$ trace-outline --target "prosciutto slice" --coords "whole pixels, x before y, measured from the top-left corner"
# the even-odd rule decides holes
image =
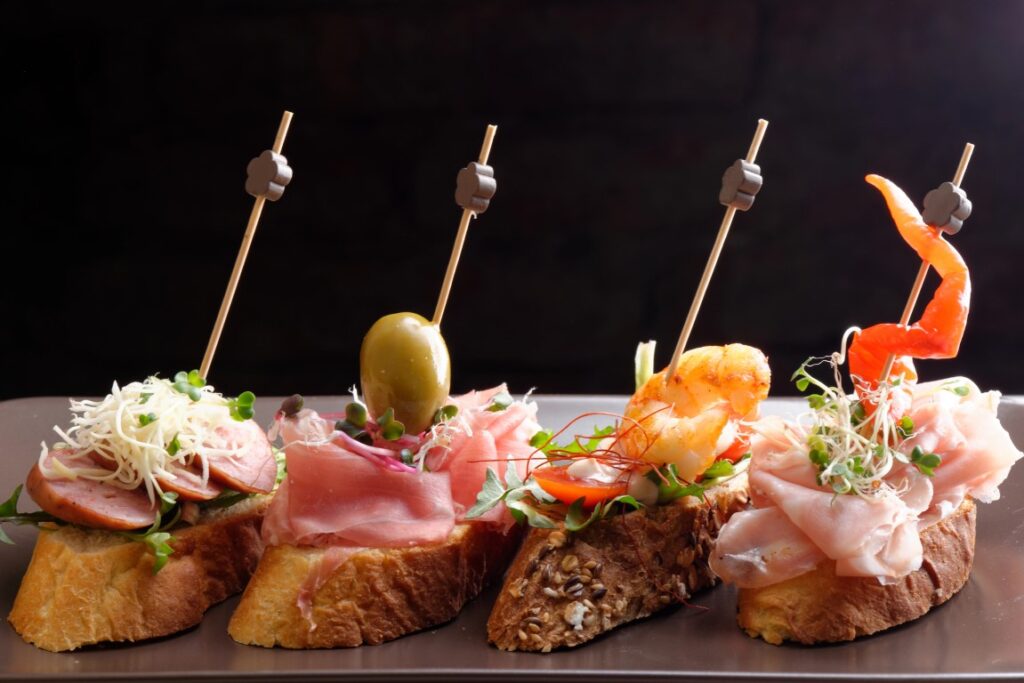
[[[452,495],[460,522],[466,510],[475,503],[477,495],[482,488],[488,469],[496,470],[503,479],[508,462],[512,462],[521,479],[525,476],[527,459],[536,449],[529,445],[529,441],[541,428],[536,419],[536,404],[516,402],[503,410],[493,412],[486,410],[495,395],[507,391],[504,384],[490,390],[470,393],[453,400],[463,418],[447,449],[447,453],[440,456],[444,461],[443,468],[450,472]],[[500,504],[477,519],[483,522],[500,522],[511,524],[512,520],[505,507]]]
[[[808,571],[825,559],[835,561],[837,576],[875,577],[883,584],[893,583],[922,565],[921,530],[951,515],[968,495],[983,501],[995,500],[1012,464],[1022,457],[997,419],[998,392],[981,393],[971,382],[958,379],[916,386],[909,415],[915,423],[914,436],[900,447],[908,453],[916,446],[939,455],[943,461],[930,479],[911,466],[899,464],[886,476],[896,491],[870,500],[848,495],[835,496],[831,490],[816,484],[816,468],[807,457],[805,428],[773,418],[762,420],[752,441],[752,460],[749,475],[754,509],[735,514],[722,529],[710,565],[719,576],[744,588],[775,584]],[[964,396],[949,390],[953,384],[969,388]]]
[[[455,524],[449,476],[446,472],[398,472],[387,469],[329,440],[334,424],[305,409],[296,420],[282,420],[281,427],[287,458],[287,477],[278,489],[263,522],[263,538],[269,544],[354,546],[361,547],[398,547],[441,542],[448,536]]]
[[[345,437],[335,433],[333,420],[324,419],[311,410],[303,410],[294,418],[282,419],[279,424],[287,459],[287,477],[277,491],[262,525],[264,540],[270,544],[312,545],[336,547],[398,547],[442,542],[476,499],[489,467],[503,473],[510,456],[521,474],[525,471],[525,459],[534,450],[527,442],[541,427],[535,422],[536,406],[517,401],[501,411],[486,411],[495,395],[506,390],[503,385],[487,391],[474,392],[452,400],[460,412],[443,434],[432,435],[437,444],[428,452],[425,471],[404,471],[384,467],[375,447],[368,456],[354,451]],[[501,505],[478,520],[511,525],[511,517]]]

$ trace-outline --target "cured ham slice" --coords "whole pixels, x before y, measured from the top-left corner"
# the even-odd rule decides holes
[[[482,488],[488,469],[496,470],[503,479],[508,462],[512,462],[521,479],[526,475],[526,460],[535,450],[528,442],[542,428],[536,420],[536,405],[515,402],[503,410],[493,412],[484,410],[496,394],[505,391],[505,385],[487,391],[471,393],[454,400],[463,418],[459,423],[460,429],[453,438],[443,458],[443,468],[451,474],[452,497],[458,508],[459,519],[475,503],[477,495]],[[484,522],[512,521],[504,506],[497,506],[477,519]]]
[[[947,380],[916,386],[909,414],[914,423],[913,436],[899,447],[908,454],[917,446],[942,458],[932,477],[927,477],[911,465],[897,463],[885,478],[892,486],[890,492],[871,498],[837,494],[816,482],[817,467],[808,459],[804,427],[776,419],[762,420],[751,443],[752,459],[749,474],[754,510],[738,513],[722,528],[711,565],[719,576],[742,587],[765,587],[802,574],[826,559],[834,561],[837,576],[875,577],[883,584],[893,583],[922,565],[921,530],[948,517],[968,495],[983,501],[994,500],[1013,463],[1022,457],[997,419],[998,392],[982,393],[969,381]],[[953,385],[967,387],[958,391],[949,390]]]
[[[299,414],[299,420],[282,420],[281,433],[285,443],[288,474],[274,498],[263,522],[263,538],[271,545],[327,545],[365,547],[398,547],[440,542],[446,538],[456,523],[448,472],[401,472],[385,469],[374,462],[347,450],[328,438],[332,431],[332,424],[306,409]]]
[[[32,499],[46,512],[68,522],[93,528],[122,531],[146,528],[152,525],[158,510],[142,488],[127,490],[105,483],[82,478],[70,479],[47,479],[37,463],[29,473],[26,482],[26,489]],[[47,455],[46,462],[49,467],[54,459],[69,465],[78,464],[74,461],[82,456],[62,451],[53,451]]]
[[[527,457],[535,450],[528,441],[541,428],[536,421],[536,406],[516,401],[500,411],[486,410],[496,395],[505,391],[504,385],[486,391],[474,392],[451,400],[459,409],[454,421],[430,436],[438,443],[427,454],[423,471],[400,464],[381,446],[360,449],[358,443],[334,429],[334,422],[306,409],[295,416],[280,420],[278,428],[284,443],[288,475],[278,490],[263,523],[264,540],[273,545],[285,544],[348,547],[397,547],[442,542],[475,502],[489,468],[504,474],[507,462],[513,462],[521,477],[525,473]],[[502,505],[473,522],[512,524],[512,517]]]

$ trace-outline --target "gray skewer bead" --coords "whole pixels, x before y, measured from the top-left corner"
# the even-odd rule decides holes
[[[755,198],[763,183],[760,166],[742,159],[738,159],[727,168],[722,177],[722,185],[719,197],[720,203],[740,211],[747,211],[753,204]]]
[[[495,195],[497,186],[492,166],[472,162],[458,172],[456,183],[455,201],[461,208],[472,211],[478,215],[483,213],[488,207],[491,199]]]
[[[292,179],[293,172],[285,156],[268,149],[250,161],[247,167],[247,178],[245,186],[246,192],[255,197],[263,196],[270,201],[277,201],[283,194],[285,188]]]
[[[924,199],[924,210],[921,215],[927,224],[941,231],[951,235],[959,232],[972,210],[972,204],[966,195],[965,191],[948,180],[929,192]]]

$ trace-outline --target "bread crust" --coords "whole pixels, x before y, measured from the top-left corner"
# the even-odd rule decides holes
[[[240,591],[253,571],[263,549],[259,526],[270,496],[256,496],[225,510],[214,510],[204,516],[197,525],[175,531],[171,559],[155,576],[152,572],[154,557],[145,544],[108,532],[69,526],[41,530],[29,565],[7,620],[24,640],[44,650],[59,652],[105,642],[137,641],[176,633],[198,624],[209,607]]]
[[[968,497],[953,514],[922,532],[923,566],[893,585],[883,586],[874,577],[841,577],[835,575],[835,562],[822,562],[814,570],[780,583],[760,588],[739,590],[738,623],[748,634],[776,645],[788,640],[808,644],[848,641],[885,630],[921,617],[933,607],[946,602],[966,584],[973,563],[975,543],[976,505]]]
[[[574,533],[564,529],[530,529],[508,573],[487,624],[488,640],[500,649],[548,652],[554,649],[578,646],[617,626],[647,616],[670,605],[677,604],[718,581],[707,564],[719,528],[735,512],[745,507],[749,498],[746,474],[708,491],[708,503],[689,496],[670,504],[634,511],[595,522],[583,531]]]
[[[355,552],[325,576],[317,588],[306,582],[317,571],[328,549],[285,545],[268,547],[228,626],[229,635],[240,644],[301,649],[348,647],[380,643],[451,620],[487,584],[500,578],[522,535],[518,527],[503,531],[498,525],[484,523],[458,524],[444,543],[404,548],[364,549]],[[308,591],[311,623],[301,612],[298,599],[304,590]]]

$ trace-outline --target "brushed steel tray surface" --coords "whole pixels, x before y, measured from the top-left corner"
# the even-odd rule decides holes
[[[747,637],[735,624],[736,595],[733,588],[723,585],[694,598],[692,607],[678,607],[614,631],[584,647],[544,655],[500,652],[486,643],[485,623],[497,589],[489,589],[452,622],[378,646],[333,650],[307,651],[269,650],[235,644],[225,631],[238,597],[211,608],[201,625],[182,634],[136,644],[91,648],[71,653],[51,654],[24,643],[7,624],[0,626],[0,680],[50,680],[71,678],[101,680],[446,680],[638,680],[669,679],[726,681],[795,680],[1024,680],[1024,464],[1020,464],[1002,487],[1002,499],[979,507],[976,562],[970,580],[960,594],[916,622],[853,643],[815,647],[789,646],[775,647]],[[52,425],[68,423],[67,399],[45,396],[0,402],[0,427],[4,448],[0,464],[0,496],[6,497],[24,477],[38,455],[41,441],[53,442]],[[0,610],[8,614],[31,553],[37,531],[26,527],[6,527],[17,545],[0,547]],[[623,409],[625,396],[537,396],[542,424],[553,428],[586,411]],[[1024,444],[1024,398],[1005,397],[999,415],[1018,446]],[[764,413],[793,414],[803,403],[794,399],[769,399]],[[259,399],[257,419],[266,426],[280,399]],[[337,410],[345,398],[317,397],[306,400],[310,407]],[[22,508],[34,507],[25,495]]]

